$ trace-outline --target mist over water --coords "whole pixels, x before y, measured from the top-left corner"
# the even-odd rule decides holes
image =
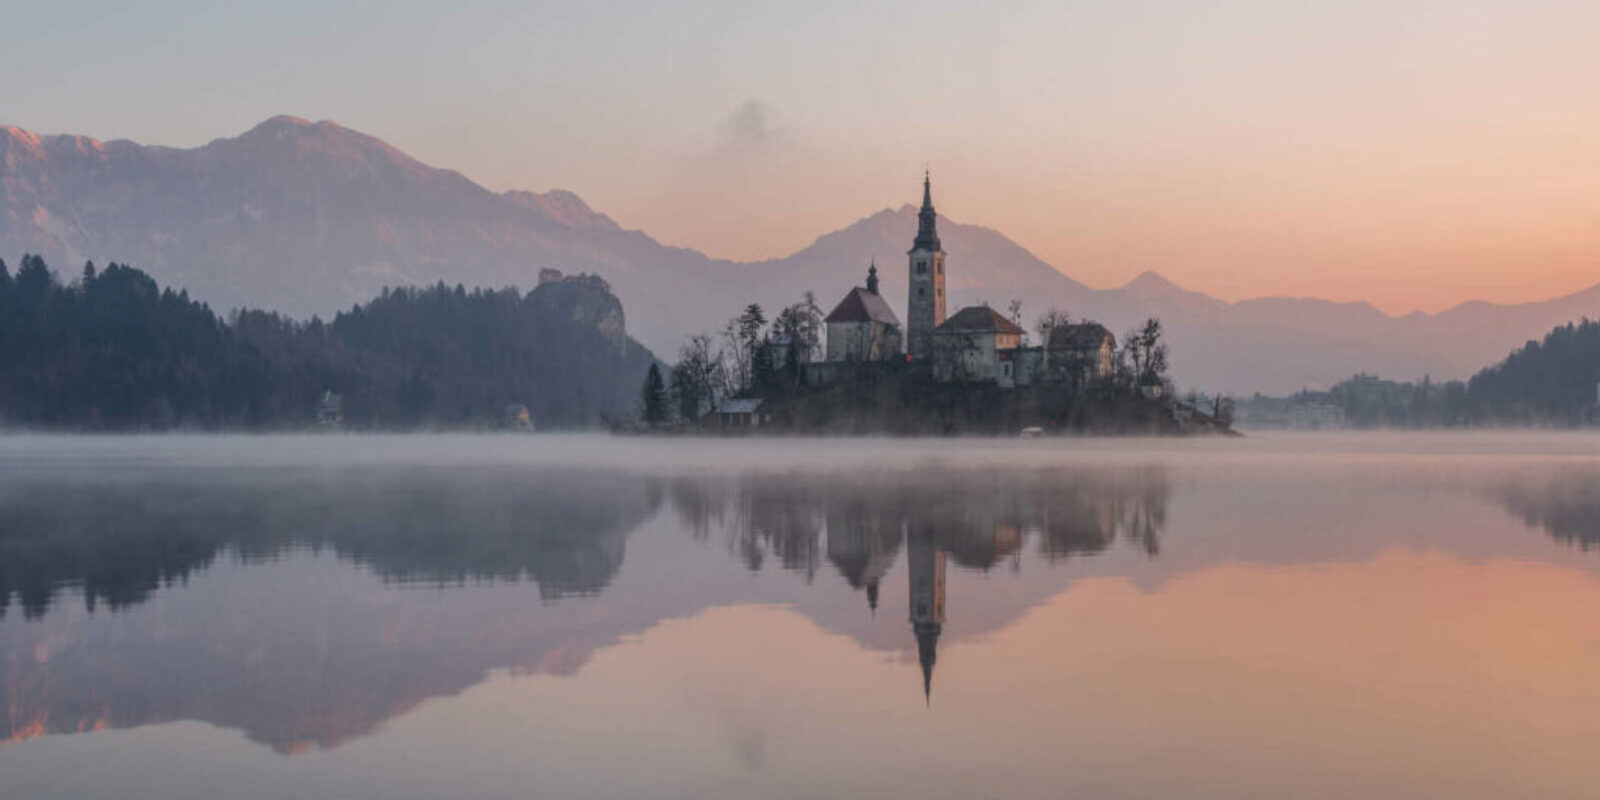
[[[1592,797],[1587,764],[1600,724],[1599,653],[1589,612],[1600,599],[1600,436],[1502,432],[1464,434],[1281,434],[1206,440],[637,439],[594,435],[0,437],[0,797],[203,797],[225,779],[229,796],[464,797],[967,796],[1065,794],[1112,797],[1367,796]]]

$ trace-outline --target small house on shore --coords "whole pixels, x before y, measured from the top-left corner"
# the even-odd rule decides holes
[[[727,400],[712,411],[711,415],[716,426],[724,430],[755,429],[759,427],[765,422],[770,422],[770,414],[763,413],[763,400],[759,398],[736,398]]]

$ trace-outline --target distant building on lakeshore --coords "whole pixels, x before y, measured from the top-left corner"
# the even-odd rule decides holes
[[[317,425],[324,427],[338,427],[342,425],[344,420],[342,395],[337,394],[329,390],[325,390],[320,399],[317,406]]]
[[[534,431],[534,424],[527,406],[523,404],[509,404],[504,407],[501,424],[504,429],[516,431]]]

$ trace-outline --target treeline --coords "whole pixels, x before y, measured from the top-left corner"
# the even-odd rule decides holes
[[[341,396],[344,424],[356,428],[490,425],[501,421],[507,405],[524,404],[541,426],[581,426],[635,412],[637,377],[654,361],[649,352],[624,334],[620,304],[601,278],[547,272],[533,291],[466,289],[462,286],[394,289],[325,321],[300,322],[268,311],[242,311],[225,320],[183,292],[164,289],[142,271],[114,263],[99,271],[91,263],[71,282],[62,282],[38,256],[25,256],[14,276],[0,259],[0,419],[4,424],[92,430],[290,428],[313,424],[325,393]]]
[[[727,321],[719,335],[704,333],[690,336],[680,350],[679,357],[664,375],[654,364],[649,368],[642,388],[641,417],[646,425],[657,426],[673,422],[692,423],[731,397],[773,397],[791,392],[800,379],[800,365],[821,358],[824,341],[823,313],[809,290],[800,301],[784,307],[769,321],[763,307],[752,302],[741,313]]]
[[[1506,425],[1578,426],[1600,423],[1600,321],[1583,320],[1554,328],[1542,341],[1530,341],[1496,365],[1483,369],[1467,381],[1436,383],[1425,377],[1421,382],[1398,382],[1360,373],[1322,392],[1304,391],[1285,398],[1256,396],[1245,403],[1253,420],[1281,418],[1314,406],[1338,410],[1343,425],[1360,428],[1391,427],[1419,428]]]

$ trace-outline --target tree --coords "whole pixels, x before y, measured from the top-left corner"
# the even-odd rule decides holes
[[[801,364],[816,360],[821,353],[822,345],[823,317],[821,310],[816,304],[814,294],[808,291],[804,295],[802,301],[783,308],[774,319],[772,323],[771,337],[784,343],[786,347],[787,364],[792,376],[798,380]]]
[[[1168,358],[1166,345],[1162,341],[1162,327],[1158,318],[1151,317],[1142,326],[1126,333],[1122,350],[1118,354],[1119,378],[1130,388],[1162,384],[1168,369]]]
[[[666,386],[658,365],[653,363],[649,367],[642,389],[643,415],[644,422],[650,426],[659,426],[667,423],[669,411]]]
[[[718,403],[726,395],[726,369],[722,353],[712,349],[712,337],[706,334],[698,334],[693,336],[681,347],[679,360],[671,369],[672,391],[680,419],[691,422],[697,420]]]
[[[625,415],[636,409],[638,377],[653,360],[641,345],[584,320],[605,317],[621,304],[589,275],[545,284],[525,296],[514,290],[394,289],[336,316],[332,323],[300,323],[274,313],[245,310],[225,321],[182,291],[164,289],[142,271],[112,262],[99,271],[86,264],[80,279],[64,286],[38,256],[29,255],[15,279],[0,267],[0,417],[18,424],[115,429],[298,426],[308,424],[324,391],[344,395],[347,415],[359,424],[393,428],[425,420],[449,424],[477,424],[501,418],[508,404],[526,404],[539,421],[557,426],[591,424],[606,414]]]
[[[821,358],[823,354],[823,336],[825,328],[824,313],[816,301],[815,293],[807,289],[803,294],[801,304],[801,314],[804,322],[803,331],[804,335],[802,340],[805,346],[803,353],[807,362]]]
[[[751,386],[753,376],[753,358],[761,342],[766,320],[760,304],[751,303],[740,315],[730,320],[724,328],[723,335],[728,344],[728,351],[732,359],[732,380],[740,391]]]
[[[1048,346],[1051,334],[1055,329],[1067,326],[1070,322],[1067,312],[1056,308],[1051,308],[1040,315],[1037,319],[1035,325],[1035,330],[1038,334],[1041,345]]]
[[[1235,401],[1230,397],[1225,397],[1219,393],[1213,400],[1212,418],[1220,425],[1224,427],[1231,427],[1235,416]]]
[[[1023,313],[1022,315],[1023,304],[1020,299],[1012,299],[1008,305],[1008,316],[1011,321],[1019,327],[1023,327]]]

